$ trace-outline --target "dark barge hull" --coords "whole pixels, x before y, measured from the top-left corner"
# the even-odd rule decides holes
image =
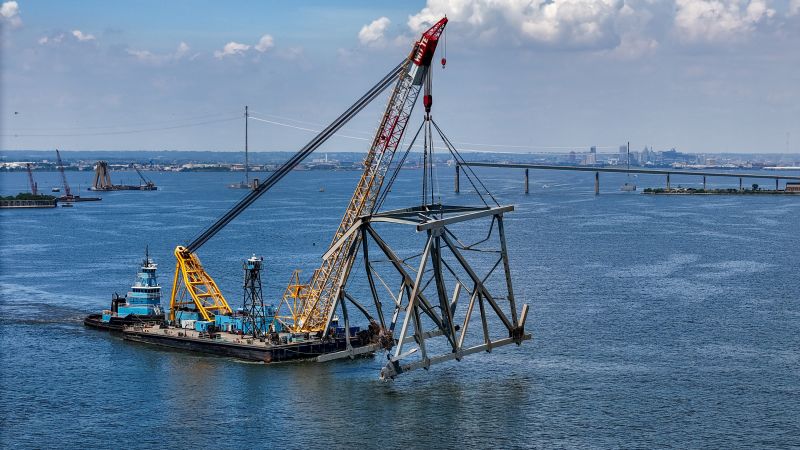
[[[207,338],[197,338],[158,334],[132,330],[127,330],[122,333],[125,340],[155,345],[177,349],[235,358],[244,360],[268,363],[297,360],[304,360],[313,359],[323,354],[345,350],[347,348],[345,337],[332,338],[326,341],[318,340],[260,347],[252,345],[224,342]],[[360,340],[354,336],[350,341],[353,347],[361,346]]]
[[[129,315],[125,317],[112,317],[109,322],[102,322],[102,314],[91,314],[84,319],[84,325],[90,327],[103,330],[121,332],[125,326],[131,326],[144,323],[151,324],[157,324],[164,321],[164,315],[156,316],[151,316]]]

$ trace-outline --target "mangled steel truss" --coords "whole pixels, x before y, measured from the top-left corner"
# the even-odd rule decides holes
[[[513,211],[513,206],[483,207],[450,206],[437,204],[377,213],[359,218],[329,250],[323,258],[347,245],[346,257],[355,259],[361,251],[370,296],[374,304],[375,318],[351,293],[347,282],[349,273],[343,274],[337,299],[345,324],[349,328],[348,304],[355,306],[370,320],[370,344],[319,357],[320,362],[355,355],[386,349],[388,362],[381,371],[381,379],[392,379],[401,373],[450,360],[460,360],[467,355],[479,352],[491,352],[494,348],[531,339],[524,327],[529,305],[523,305],[519,313],[516,308],[503,222],[504,213]],[[423,251],[404,257],[380,235],[375,226],[388,227],[394,225],[412,226],[425,237]],[[478,221],[489,222],[488,233],[475,242],[466,245],[456,234],[456,228],[464,228],[472,235]],[[386,315],[386,304],[392,309],[391,317]],[[479,320],[481,325],[471,326],[472,320]]]

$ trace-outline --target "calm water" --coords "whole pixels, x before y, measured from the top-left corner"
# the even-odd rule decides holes
[[[533,193],[523,195],[521,172],[484,171],[484,179],[503,203],[517,204],[517,210],[506,217],[516,295],[532,306],[527,325],[535,340],[403,376],[390,384],[377,380],[383,357],[325,364],[303,363],[265,366],[136,345],[82,326],[82,316],[107,307],[112,292],[127,292],[146,244],[160,265],[161,285],[170,285],[174,245],[188,241],[244,193],[223,187],[237,178],[231,174],[153,174],[160,191],[102,193],[103,202],[53,210],[1,211],[0,338],[2,361],[0,384],[0,447],[197,447],[201,448],[314,447],[657,447],[800,447],[800,244],[798,240],[799,197],[655,197],[617,192],[625,177],[601,174],[604,195],[593,196],[591,174],[533,172]],[[265,294],[273,299],[282,292],[292,268],[313,269],[330,238],[359,174],[352,172],[295,172],[200,251],[202,260],[235,305],[240,299],[241,259],[256,253],[265,255]],[[394,190],[391,206],[411,206],[417,172],[409,172]],[[0,191],[5,194],[26,190],[25,174],[1,174]],[[444,202],[467,201],[470,195],[452,195],[452,168],[440,172]],[[36,173],[40,187],[57,184],[57,173]],[[88,186],[90,173],[69,173],[71,184]],[[640,187],[662,185],[663,179],[639,178]],[[115,176],[115,181],[135,182],[135,174]],[[674,176],[673,184],[698,182]]]

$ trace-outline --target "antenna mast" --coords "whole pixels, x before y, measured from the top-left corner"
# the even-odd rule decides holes
[[[248,145],[248,125],[249,117],[248,106],[245,106],[245,115],[244,113],[245,119],[245,166],[246,184],[250,185],[249,176],[249,168]]]

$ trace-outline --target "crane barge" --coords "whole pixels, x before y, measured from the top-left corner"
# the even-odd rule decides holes
[[[524,328],[527,304],[518,315],[512,289],[502,216],[514,206],[485,205],[477,207],[444,205],[434,197],[432,172],[434,128],[455,158],[460,156],[430,115],[432,105],[430,65],[448,19],[443,17],[416,41],[410,54],[327,127],[194,240],[173,250],[176,260],[167,326],[135,325],[123,330],[127,340],[267,362],[313,357],[319,362],[386,351],[388,362],[380,377],[393,378],[401,373],[475,353],[530,339]],[[260,274],[261,260],[254,256],[244,262],[244,307],[236,313],[200,260],[196,251],[272,187],[393,83],[388,102],[363,164],[363,172],[320,267],[314,271],[308,283],[301,283],[299,271],[294,272],[278,309],[265,305],[261,296]],[[401,210],[379,211],[420,131],[424,131],[425,163],[422,204]],[[402,258],[377,231],[384,224],[413,225],[427,236],[415,276],[407,271],[414,256]],[[347,287],[360,251],[373,302],[372,308],[365,307]],[[488,236],[472,244],[464,244],[449,227],[469,220],[491,219]],[[424,88],[425,119],[399,161],[395,158],[419,94]],[[471,265],[464,253],[489,253],[498,257],[486,274]],[[482,343],[474,343],[467,330],[477,304],[483,326]],[[502,298],[492,293],[488,280],[502,263],[506,292]],[[364,330],[351,326],[348,305],[363,313],[369,324]],[[380,275],[377,262],[370,258],[370,246],[387,258],[391,273]],[[380,296],[377,279],[388,292],[393,310],[391,317],[385,311],[386,294]],[[439,356],[432,353],[442,344],[425,344],[440,337],[450,350]],[[491,336],[489,324],[502,330],[499,338]],[[458,303],[462,292],[471,297],[467,306]],[[499,246],[495,251],[480,247],[490,241]],[[345,323],[340,324],[336,311],[340,310]]]
[[[67,179],[62,159],[61,158],[60,151],[56,148],[57,164],[62,180],[64,191],[64,195],[58,198],[58,201],[62,202],[62,206],[72,206],[72,204],[76,202],[93,201],[99,201],[103,199],[96,197],[82,197],[79,195],[73,194],[69,185]]]

